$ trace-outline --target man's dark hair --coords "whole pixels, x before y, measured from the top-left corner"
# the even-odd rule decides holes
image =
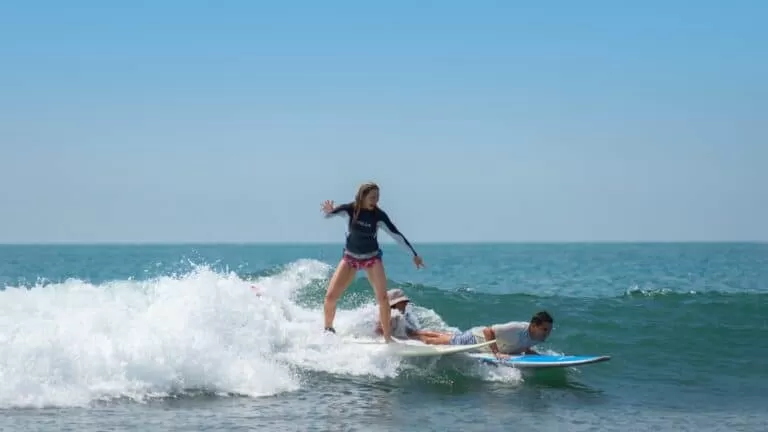
[[[544,323],[548,323],[553,324],[553,318],[548,312],[544,311],[540,311],[535,314],[531,319],[530,323],[534,325],[538,326]]]

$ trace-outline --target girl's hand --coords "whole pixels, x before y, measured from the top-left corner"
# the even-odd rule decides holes
[[[327,215],[331,213],[333,211],[334,207],[334,201],[332,200],[327,200],[322,204],[321,208],[323,212]]]

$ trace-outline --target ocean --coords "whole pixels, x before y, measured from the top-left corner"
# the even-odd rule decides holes
[[[340,301],[335,336],[322,333],[322,302],[328,280],[340,256],[341,245],[0,245],[0,431],[196,431],[279,430],[302,431],[500,431],[768,431],[768,243],[568,244],[415,244],[427,267],[416,270],[406,252],[391,243],[383,246],[390,287],[402,287],[413,301],[413,310],[426,328],[450,330],[530,318],[538,310],[548,310],[556,320],[553,333],[539,349],[551,353],[611,355],[611,361],[579,368],[529,372],[483,365],[465,357],[398,359],[341,341],[343,337],[370,332],[377,315],[372,289],[362,272]]]

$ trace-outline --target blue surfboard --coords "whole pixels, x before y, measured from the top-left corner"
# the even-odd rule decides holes
[[[513,356],[507,359],[500,360],[491,354],[471,353],[465,354],[486,363],[496,365],[520,368],[558,368],[579,366],[607,361],[612,357],[609,356],[571,355],[559,356],[561,355],[529,355]]]

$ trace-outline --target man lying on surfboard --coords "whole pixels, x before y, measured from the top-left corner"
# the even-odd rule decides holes
[[[500,359],[507,358],[511,355],[528,354],[539,354],[531,348],[537,344],[545,341],[551,332],[553,325],[553,319],[548,312],[542,311],[535,314],[529,322],[510,322],[488,326],[478,326],[462,332],[450,333],[436,333],[436,336],[428,336],[418,335],[418,339],[427,344],[436,345],[469,345],[481,343],[495,339],[496,342],[484,347],[480,348],[481,351],[490,352]]]
[[[390,321],[391,336],[403,339],[413,338],[430,345],[471,345],[483,343],[487,341],[496,340],[493,344],[480,348],[481,351],[490,352],[500,359],[506,358],[511,355],[528,354],[539,354],[531,348],[546,340],[553,328],[553,319],[549,313],[545,311],[538,312],[531,318],[530,322],[519,322],[513,321],[501,324],[496,324],[486,327],[481,326],[472,328],[463,332],[445,333],[421,329],[417,318],[407,307],[410,301],[402,289],[392,289],[387,292],[389,304],[392,310]],[[381,322],[377,321],[375,330],[378,335],[382,334]]]

